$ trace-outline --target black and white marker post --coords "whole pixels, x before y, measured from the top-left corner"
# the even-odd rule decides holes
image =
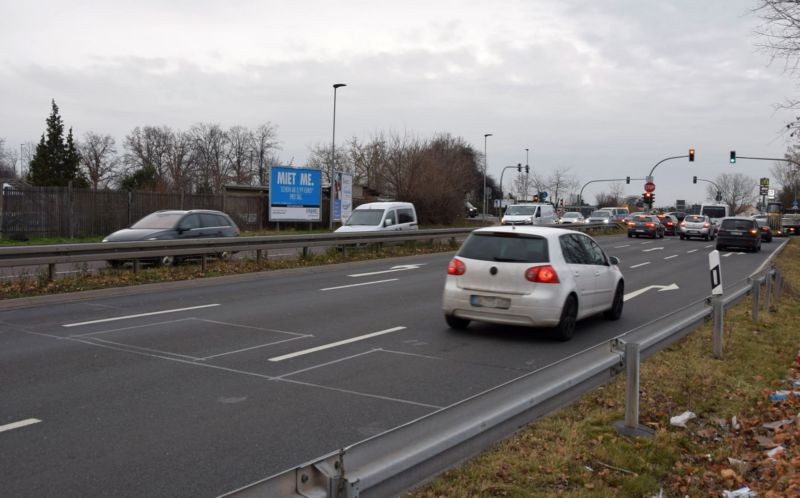
[[[723,321],[724,313],[722,296],[723,292],[719,251],[715,250],[709,253],[709,264],[711,284],[711,299],[714,325],[712,340],[714,358],[721,359],[723,352]]]

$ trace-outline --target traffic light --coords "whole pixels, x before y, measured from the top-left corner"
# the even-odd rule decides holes
[[[539,195],[537,194],[536,193],[533,197],[533,202],[539,202]]]
[[[627,176],[626,179],[626,184],[630,184],[630,176]]]
[[[694,162],[695,156],[695,149],[691,148],[693,149],[689,149],[689,160],[690,162]]]
[[[697,176],[693,176],[693,183],[696,184],[698,179]]]
[[[517,168],[518,168],[518,172],[522,172],[520,171],[522,170],[521,163],[518,163]]]
[[[650,204],[652,208],[653,202],[654,204],[655,195],[654,193],[650,193]]]
[[[526,165],[525,168],[526,175],[527,174],[529,173],[529,165]]]
[[[649,192],[645,192],[643,195],[643,199],[644,203],[649,204],[651,204],[653,194]]]
[[[736,162],[736,152],[735,150],[731,150],[730,153],[730,164],[735,164]]]

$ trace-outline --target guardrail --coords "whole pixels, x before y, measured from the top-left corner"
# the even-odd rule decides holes
[[[770,296],[779,295],[782,277],[771,268],[762,269],[785,247],[785,241],[770,257],[762,268],[732,287],[724,298],[715,300],[715,305],[710,308],[711,298],[692,303],[680,312],[681,319],[677,320],[673,314],[651,322],[601,344],[577,353],[560,361],[404,425],[226,494],[226,498],[287,497],[351,498],[396,496],[470,457],[546,414],[568,404],[586,392],[604,383],[626,367],[636,372],[635,389],[628,388],[627,393],[635,393],[635,415],[628,412],[633,402],[626,393],[626,426],[635,426],[638,419],[638,371],[639,351],[648,356],[683,337],[715,315],[714,343],[722,332],[722,312],[756,289],[754,311],[764,304],[768,313]],[[767,286],[763,301],[759,300],[761,282]],[[636,351],[635,358],[625,357],[628,350]],[[634,344],[636,348],[626,348],[625,344]],[[625,364],[636,360],[636,365]]]
[[[412,231],[398,231],[314,234],[192,239],[46,245],[0,247],[0,267],[10,267],[44,265],[49,266],[49,277],[53,278],[55,264],[111,260],[133,261],[136,270],[140,261],[154,259],[165,256],[201,257],[205,266],[206,257],[219,254],[250,251],[256,253],[256,259],[260,259],[265,251],[289,248],[302,248],[304,254],[312,247],[324,247],[440,239],[464,237],[475,228],[454,228],[450,229],[431,229]],[[597,224],[578,226],[571,226],[565,228],[586,231],[608,228],[608,225]]]

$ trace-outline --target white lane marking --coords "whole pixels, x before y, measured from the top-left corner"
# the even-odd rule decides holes
[[[38,419],[32,418],[0,426],[0,433],[6,431],[11,430],[42,422]]]
[[[628,247],[631,245],[629,244],[625,244],[627,245],[614,246],[614,248],[623,248]]]
[[[144,313],[104,319],[68,324],[64,324],[61,326],[67,328],[92,324],[103,323],[128,319],[172,313],[206,308],[220,306],[220,304],[210,304],[206,305],[203,305],[191,307],[166,310],[154,312]]]
[[[369,276],[387,273],[417,269],[423,264],[410,264],[408,265],[398,265],[394,266],[387,270],[356,274],[347,275],[349,277],[358,277]]]
[[[407,329],[403,326],[396,327],[348,339],[296,352],[276,357],[269,358],[269,361],[276,362],[324,350],[359,341],[378,336]]]
[[[655,247],[641,251],[644,252],[650,252],[655,251],[662,250],[665,248],[663,247]]]
[[[679,255],[675,254],[677,255],[673,255],[663,258],[666,260],[678,257]]]
[[[322,291],[336,290],[341,289],[360,286],[376,284],[390,282],[400,280],[395,278],[393,279],[389,279],[369,282],[365,282],[356,284],[345,285],[341,286],[325,288],[319,289]]]
[[[724,254],[720,257],[729,257],[733,255],[734,254],[736,253],[729,252],[729,253]]]
[[[623,300],[626,301],[644,293],[652,289],[658,289],[659,292],[674,290],[678,290],[680,288],[674,283],[669,285],[651,285],[647,287],[633,291],[625,295]]]
[[[690,254],[698,251],[698,249],[693,249],[688,251],[685,253]]]
[[[643,263],[631,266],[629,267],[632,269],[647,265],[651,264],[649,263],[651,262],[645,262]]]
[[[709,248],[714,247],[714,244],[712,244],[704,246],[704,248]]]
[[[654,242],[655,241],[644,241],[646,242],[641,242],[642,245],[650,244]]]

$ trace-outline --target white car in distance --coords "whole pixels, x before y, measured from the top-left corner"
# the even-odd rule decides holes
[[[488,227],[473,231],[449,264],[443,295],[442,306],[447,324],[453,329],[464,329],[473,321],[512,325],[553,328],[556,338],[563,341],[571,339],[574,333],[576,321],[601,312],[609,319],[616,320],[621,316],[624,296],[624,278],[618,267],[619,258],[607,256],[595,240],[585,234],[565,229],[545,227],[513,227]]]
[[[584,224],[585,220],[584,216],[579,212],[566,212],[560,217],[559,224]]]

